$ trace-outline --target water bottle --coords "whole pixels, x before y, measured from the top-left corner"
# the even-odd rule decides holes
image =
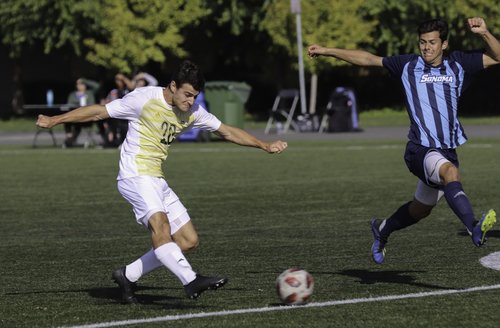
[[[277,134],[282,134],[284,132],[283,125],[281,122],[277,122],[276,125],[276,130]]]
[[[52,89],[48,89],[50,90],[47,90],[46,97],[46,101],[48,106],[53,106],[54,100],[54,94]]]

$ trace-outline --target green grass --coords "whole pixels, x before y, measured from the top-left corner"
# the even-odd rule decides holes
[[[36,130],[35,121],[36,123],[36,118],[31,118],[18,117],[5,120],[0,120],[0,132],[31,132]],[[62,125],[54,127],[54,131],[63,131],[63,126]]]
[[[384,108],[368,111],[364,111],[359,114],[360,126],[364,127],[381,126],[408,126],[409,122],[408,115],[405,109],[398,110],[390,108]],[[460,117],[461,123],[465,125],[487,125],[500,124],[500,116],[483,116],[481,117]]]
[[[186,300],[180,283],[164,269],[140,280],[138,296],[146,303],[135,307],[118,304],[119,294],[110,279],[111,270],[134,260],[150,247],[147,232],[136,224],[129,206],[116,191],[118,150],[0,147],[0,259],[0,327],[54,327],[197,313],[278,306],[273,282],[280,272],[291,266],[302,266],[314,275],[316,286],[312,301],[320,302],[446,290],[498,284],[500,273],[480,266],[478,259],[500,249],[500,232],[496,228],[484,248],[475,248],[456,217],[443,200],[426,221],[392,235],[388,245],[387,262],[382,266],[373,265],[370,256],[371,236],[368,221],[372,215],[386,216],[413,196],[416,179],[407,172],[402,159],[404,142],[290,142],[288,151],[280,155],[268,155],[260,151],[219,142],[204,144],[174,144],[165,168],[169,183],[188,209],[201,238],[200,248],[187,255],[193,267],[203,273],[228,275],[230,282],[221,291],[204,293],[198,301]],[[267,312],[144,324],[131,327],[425,327],[497,327],[500,319],[498,308],[499,290],[483,292]],[[500,167],[497,160],[500,156],[500,139],[476,140],[462,147],[460,153],[463,184],[477,212],[498,204]]]
[[[399,110],[388,108],[381,109],[364,111],[359,114],[360,127],[389,126],[408,126],[409,122],[407,114],[405,110]],[[6,121],[0,120],[0,132],[29,132],[35,129],[35,118],[14,118]],[[500,124],[500,115],[498,116],[470,117],[463,117],[460,119],[463,125],[485,125]],[[249,129],[264,129],[266,125],[266,121],[254,121],[251,116],[247,115],[245,118],[244,128]],[[61,131],[63,130],[62,126],[55,127],[55,131]]]

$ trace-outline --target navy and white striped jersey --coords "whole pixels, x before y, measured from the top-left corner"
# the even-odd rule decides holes
[[[460,51],[453,51],[449,56],[443,57],[443,63],[436,67],[426,64],[421,56],[413,54],[385,57],[382,64],[394,76],[401,79],[406,95],[407,108],[411,123],[408,137],[412,142],[426,147],[446,149],[453,149],[466,142],[467,138],[457,116],[458,100],[464,88],[468,76],[484,69],[481,51],[464,52]]]

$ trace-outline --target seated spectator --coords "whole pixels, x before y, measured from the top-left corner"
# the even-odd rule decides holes
[[[70,110],[80,107],[95,104],[95,99],[94,92],[98,89],[99,85],[97,82],[83,78],[79,78],[76,82],[76,90],[72,92],[68,95],[67,104],[71,106]],[[64,144],[66,147],[70,147],[74,146],[79,135],[81,131],[82,124],[64,123],[64,129],[66,134],[66,138]]]

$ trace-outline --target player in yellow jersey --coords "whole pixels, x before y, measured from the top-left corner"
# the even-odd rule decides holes
[[[202,73],[196,64],[186,61],[183,62],[167,87],[147,87],[139,88],[128,94],[124,98],[115,100],[105,105],[94,105],[81,107],[65,114],[51,117],[39,115],[36,125],[42,128],[51,128],[56,125],[71,122],[90,122],[110,118],[125,119],[129,121],[128,133],[121,147],[120,166],[118,177],[118,188],[123,197],[131,204],[138,223],[148,228],[151,234],[152,249],[130,264],[114,271],[112,277],[121,289],[123,301],[127,303],[138,303],[134,291],[134,285],[139,278],[155,269],[164,266],[177,276],[184,286],[188,298],[196,298],[205,290],[219,288],[227,282],[227,278],[202,276],[194,271],[182,252],[198,247],[198,235],[184,206],[165,180],[161,167],[163,161],[167,158],[169,146],[182,131],[192,126],[210,131],[235,144],[259,148],[269,153],[280,153],[287,148],[287,143],[282,141],[266,142],[260,140],[241,129],[224,124],[200,105],[194,104],[196,96],[203,90],[205,81]]]

